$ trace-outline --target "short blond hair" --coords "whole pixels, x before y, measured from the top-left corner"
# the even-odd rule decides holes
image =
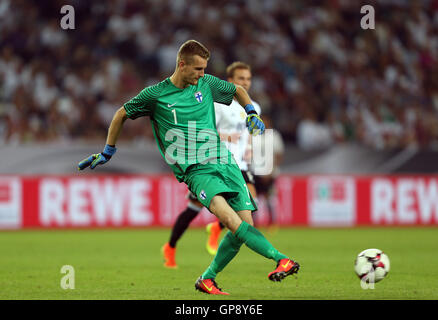
[[[178,51],[177,58],[177,64],[182,60],[186,62],[187,64],[191,64],[193,60],[193,56],[198,55],[202,58],[206,59],[208,61],[210,57],[210,53],[208,49],[202,44],[199,42],[195,40],[189,40],[182,44]]]
[[[233,78],[234,76],[235,71],[239,69],[245,69],[251,72],[251,67],[247,64],[243,62],[239,61],[236,61],[231,64],[226,68],[226,72],[227,78]]]

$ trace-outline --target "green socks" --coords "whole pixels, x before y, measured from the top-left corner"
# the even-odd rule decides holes
[[[280,260],[288,257],[281,253],[276,249],[270,243],[258,230],[249,224],[243,221],[234,235],[229,231],[221,242],[218,248],[218,251],[213,261],[201,277],[204,279],[214,279],[219,272],[223,270],[228,263],[235,257],[243,243],[244,243],[252,250],[269,259],[271,259],[277,262]]]
[[[214,279],[217,273],[223,270],[226,265],[234,258],[239,251],[241,246],[244,243],[237,238],[229,231],[227,233],[219,245],[217,253],[212,262],[205,272],[203,273],[202,278],[205,279]]]
[[[277,262],[280,260],[288,257],[281,253],[276,249],[272,245],[263,235],[262,233],[252,226],[244,221],[243,221],[235,233],[235,237],[239,239],[245,243],[247,247],[265,257],[273,260]]]

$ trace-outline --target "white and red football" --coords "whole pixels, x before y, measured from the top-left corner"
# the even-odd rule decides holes
[[[366,249],[358,254],[355,261],[354,269],[359,278],[363,281],[367,283],[376,283],[384,279],[388,273],[390,269],[390,264],[389,257],[382,250],[376,249]]]

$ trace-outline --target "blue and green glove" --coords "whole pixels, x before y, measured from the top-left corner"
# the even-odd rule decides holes
[[[94,169],[97,165],[101,165],[109,161],[111,157],[115,154],[116,150],[115,146],[106,145],[103,151],[104,152],[102,152],[98,154],[94,154],[83,160],[78,164],[78,170],[82,170],[90,166],[90,169]]]
[[[256,136],[260,134],[263,134],[265,130],[265,126],[262,120],[255,110],[253,105],[252,104],[248,104],[245,106],[245,110],[247,114],[246,123],[246,125],[250,134]]]

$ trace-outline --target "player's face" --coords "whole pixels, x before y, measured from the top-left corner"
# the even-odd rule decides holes
[[[207,60],[197,55],[195,55],[192,60],[191,63],[184,63],[181,67],[181,73],[183,77],[184,82],[189,84],[192,85],[196,85],[198,82],[199,78],[203,77],[204,76],[204,72],[207,66]]]
[[[228,81],[238,85],[240,85],[247,91],[249,91],[251,84],[252,77],[251,72],[247,69],[236,69],[232,78],[228,79]]]

